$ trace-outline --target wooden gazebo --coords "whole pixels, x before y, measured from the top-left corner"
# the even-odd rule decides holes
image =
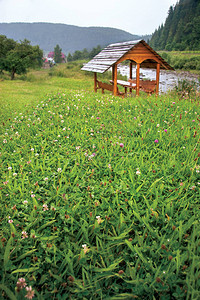
[[[96,92],[98,88],[102,88],[102,93],[106,89],[112,91],[115,96],[120,94],[117,84],[124,87],[126,92],[128,88],[136,90],[136,95],[139,95],[139,90],[145,91],[149,93],[156,92],[157,95],[159,91],[159,81],[160,69],[175,70],[156,52],[143,40],[138,40],[136,41],[132,41],[120,43],[111,44],[105,48],[90,61],[83,66],[81,70],[94,72],[94,91]],[[117,80],[117,68],[118,64],[126,60],[130,60],[130,68],[129,81],[123,81]],[[156,69],[156,80],[152,81],[140,80],[140,67]],[[101,82],[97,80],[97,73],[103,73],[105,72],[112,67],[112,77],[111,84]],[[136,74],[136,78],[135,81],[132,77],[132,69],[133,65],[137,65]]]

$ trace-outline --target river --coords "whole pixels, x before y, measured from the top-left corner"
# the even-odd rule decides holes
[[[199,85],[198,75],[185,71],[178,71],[180,72],[172,71],[160,70],[160,74],[159,91],[160,93],[164,93],[174,88],[178,83],[178,81],[183,80],[187,80],[196,82]],[[142,79],[146,79],[155,80],[156,78],[156,70],[154,69],[148,69],[140,68],[140,78]],[[127,80],[129,77],[129,66],[123,65],[119,65],[118,68],[119,73],[124,76],[127,76]],[[132,74],[133,74],[132,78],[136,78],[136,68],[133,67]]]

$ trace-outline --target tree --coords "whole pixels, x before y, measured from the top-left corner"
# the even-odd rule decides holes
[[[90,60],[91,59],[99,53],[102,49],[100,45],[98,45],[98,46],[93,48],[90,53],[89,56]]]
[[[6,71],[10,72],[11,76],[11,80],[13,80],[16,73],[17,74],[24,74],[26,73],[28,68],[31,67],[35,68],[33,67],[41,66],[42,64],[43,51],[38,47],[40,46],[31,46],[29,41],[25,39],[24,41],[20,41],[20,43],[13,41],[15,40],[8,39],[4,36],[0,36],[0,62],[1,60],[0,67],[1,71],[5,70]]]
[[[200,50],[200,44],[199,40],[200,34],[200,0],[179,0],[175,6],[170,6],[166,20],[164,26],[159,27],[153,34],[149,44],[156,50],[190,50]]]
[[[5,67],[5,59],[8,52],[14,49],[17,43],[12,39],[8,39],[6,36],[2,35],[0,35],[0,72],[2,73]]]
[[[69,62],[73,61],[73,58],[70,52],[67,57],[67,62]]]
[[[62,61],[62,49],[60,48],[58,44],[57,44],[55,48],[54,49],[54,59],[56,63],[61,63]]]
[[[78,50],[76,50],[73,55],[73,60],[78,60],[82,59],[82,52]]]

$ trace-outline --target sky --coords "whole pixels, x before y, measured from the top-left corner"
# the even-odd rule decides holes
[[[152,33],[163,23],[164,23],[170,6],[176,4],[178,0],[94,0],[16,0],[0,0],[0,23],[21,22],[42,22],[59,23],[84,27],[97,26],[121,29],[133,34],[143,35]]]

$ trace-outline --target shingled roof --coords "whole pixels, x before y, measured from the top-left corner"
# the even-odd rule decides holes
[[[86,64],[83,66],[81,70],[95,72],[99,73],[103,73],[106,71],[116,63],[126,54],[131,50],[141,43],[142,44],[159,60],[160,64],[160,68],[163,69],[173,70],[173,68],[156,52],[143,40],[135,40],[137,41],[132,41],[120,43],[111,44],[106,47],[90,61]],[[156,65],[154,61],[150,60],[149,60],[141,64],[141,67],[156,68]]]

